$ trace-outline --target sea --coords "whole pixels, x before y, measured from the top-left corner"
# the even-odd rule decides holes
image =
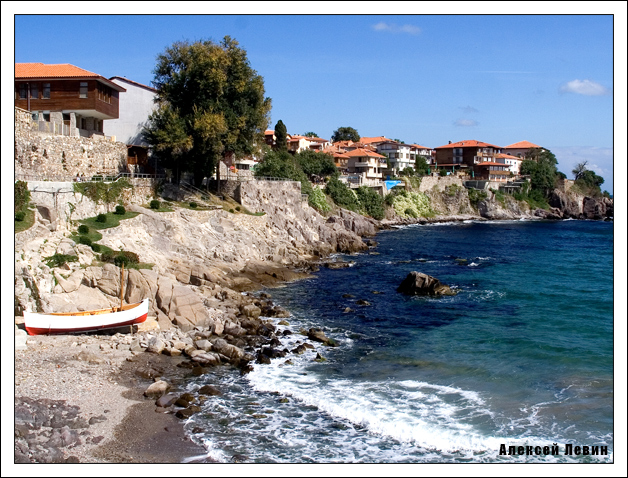
[[[613,223],[596,221],[480,221],[404,226],[382,231],[375,238],[378,245],[364,253],[334,256],[334,260],[349,262],[351,267],[336,269],[321,268],[315,277],[265,291],[292,313],[285,326],[272,319],[282,335],[282,347],[291,350],[306,339],[300,332],[319,327],[339,344],[275,359],[269,364],[255,364],[253,372],[243,375],[228,367],[194,379],[188,386],[192,390],[209,383],[224,392],[203,402],[202,410],[184,425],[191,439],[204,446],[213,461],[232,463],[613,463],[614,410],[613,311]],[[395,291],[411,270],[432,275],[458,292],[454,297],[408,297]]]

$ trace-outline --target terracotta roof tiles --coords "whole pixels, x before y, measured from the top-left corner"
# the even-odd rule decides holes
[[[504,147],[503,149],[525,149],[536,148],[540,148],[540,146],[524,140]]]

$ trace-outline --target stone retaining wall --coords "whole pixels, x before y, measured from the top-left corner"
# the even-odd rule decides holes
[[[31,175],[46,178],[71,178],[81,175],[88,177],[100,173],[113,175],[126,171],[127,153],[127,148],[125,144],[109,140],[101,136],[94,136],[90,138],[65,136],[39,132],[31,129],[31,113],[15,107],[15,152],[14,156],[15,174],[20,175]]]
[[[435,186],[437,191],[444,192],[446,188],[451,185],[455,185],[463,187],[463,181],[460,177],[454,176],[447,176],[443,177],[437,176],[425,176],[421,178],[421,183],[419,189],[420,192],[426,192],[432,190]]]

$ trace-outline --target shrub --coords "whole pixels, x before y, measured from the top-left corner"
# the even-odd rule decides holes
[[[399,216],[404,218],[411,217],[426,217],[433,214],[433,212],[430,207],[428,198],[425,194],[416,192],[405,192],[405,194],[398,194],[393,199],[393,207],[395,211]]]
[[[25,216],[25,212],[23,211],[18,211],[16,212],[15,213],[15,221],[16,221],[20,222],[24,220]]]
[[[229,209],[230,214],[231,213],[235,213],[234,209]]]
[[[242,209],[241,208],[240,206],[236,206],[235,210],[236,208],[236,212],[237,210],[238,212]]]
[[[190,205],[190,208],[197,208],[198,206],[199,205],[195,202],[191,202],[189,205]]]
[[[485,200],[487,197],[487,192],[483,190],[471,189],[469,189],[468,192],[469,200],[472,205],[475,206],[481,201]]]
[[[156,210],[160,208],[160,201],[155,199],[150,202],[150,208]]]
[[[48,266],[52,268],[55,267],[60,267],[68,262],[74,262],[78,261],[78,257],[74,255],[67,255],[55,253],[54,255],[44,258],[44,260]]]
[[[96,243],[92,243],[91,246],[92,250],[95,252],[100,252],[101,250],[101,245]]]
[[[21,211],[27,207],[31,197],[27,182],[18,180],[14,184],[14,212]],[[20,221],[24,219],[22,218]]]
[[[88,234],[89,232],[89,227],[86,225],[80,225],[78,228],[78,233],[81,234]]]
[[[128,251],[106,251],[101,254],[101,260],[104,262],[114,263],[114,264],[119,266],[123,264],[127,265],[130,264],[135,264],[139,263],[139,257],[135,253]]]
[[[327,212],[331,210],[330,206],[327,202],[325,194],[320,188],[313,188],[312,193],[308,197],[308,204],[312,207],[321,212]]]
[[[106,214],[101,213],[100,215],[99,213],[95,220],[96,222],[101,223],[105,223],[107,222],[107,218]]]
[[[115,208],[115,212],[113,212],[117,215],[123,215],[127,212],[126,211],[125,207],[121,205],[117,205]]]
[[[373,218],[378,220],[383,219],[385,215],[384,202],[384,198],[372,189],[366,186],[363,186],[357,189],[356,193],[360,204],[360,208]]]
[[[325,193],[330,196],[335,204],[346,209],[357,212],[359,205],[357,197],[355,193],[341,181],[335,177],[332,177],[328,182],[325,188]]]
[[[90,246],[92,245],[92,241],[89,237],[85,236],[80,236],[79,239],[78,243]]]
[[[448,176],[447,175],[447,171],[442,169],[439,172],[439,176],[442,177]]]

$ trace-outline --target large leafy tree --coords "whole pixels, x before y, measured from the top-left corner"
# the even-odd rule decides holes
[[[329,154],[310,150],[303,150],[296,154],[295,157],[297,163],[310,180],[322,177],[330,176],[337,172],[333,156]]]
[[[226,35],[219,45],[210,40],[176,42],[157,57],[153,83],[157,90],[158,107],[150,117],[144,134],[163,164],[177,174],[183,171],[194,172],[195,182],[199,185],[204,177],[213,174],[220,159],[230,157],[241,157],[254,153],[263,143],[263,133],[268,126],[271,100],[265,96],[263,78],[251,67],[244,49],[240,48],[238,42]]]
[[[357,130],[351,127],[339,127],[333,134],[331,140],[332,142],[345,141],[349,141],[357,142],[360,140],[360,136],[357,131]]]
[[[554,154],[548,150],[540,148],[534,148],[529,151],[530,158],[523,161],[521,167],[521,173],[525,175],[530,175],[531,189],[538,191],[547,197],[554,188],[558,172],[556,167],[557,160]]]

